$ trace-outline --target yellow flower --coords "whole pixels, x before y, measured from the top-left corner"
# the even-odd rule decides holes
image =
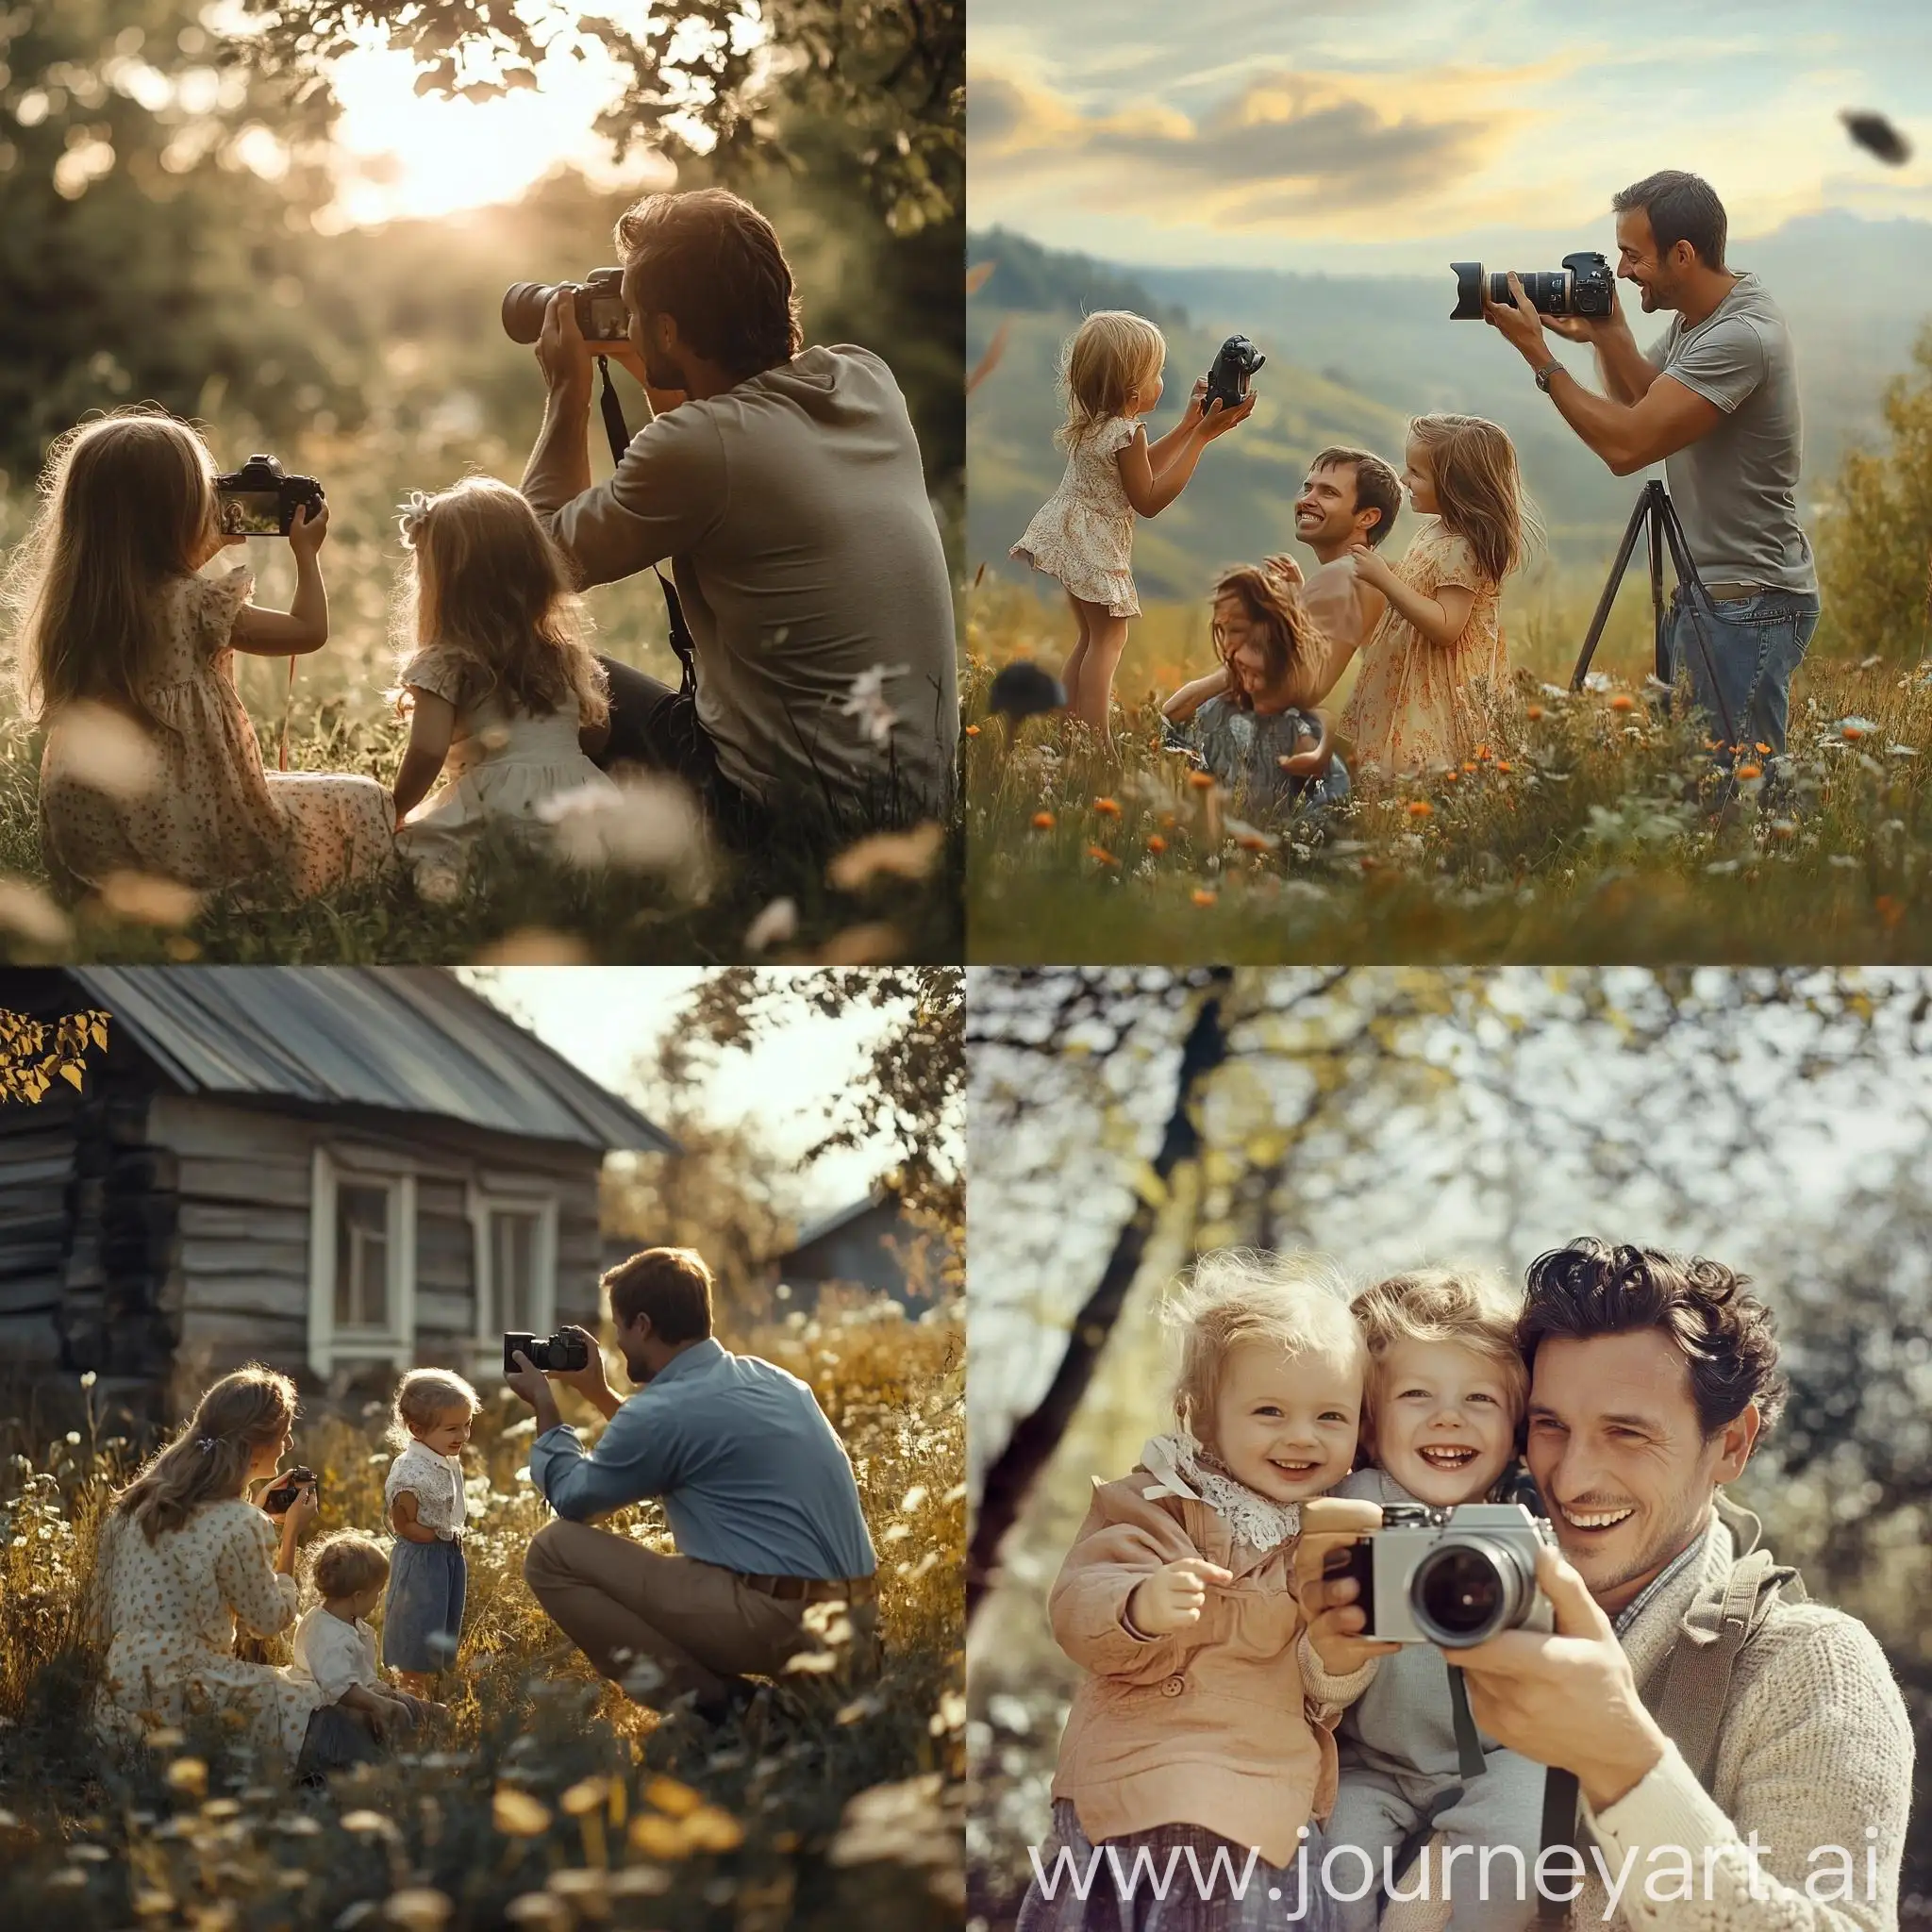
[[[545,1806],[528,1793],[511,1787],[498,1787],[492,1800],[492,1824],[497,1831],[507,1836],[534,1838],[545,1834],[551,1823],[551,1813]]]

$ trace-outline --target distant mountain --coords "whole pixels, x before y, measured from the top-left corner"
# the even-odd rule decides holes
[[[1448,322],[1454,286],[1445,263],[1441,276],[1324,276],[1270,270],[1130,268],[1052,252],[996,230],[970,239],[971,258],[999,263],[969,308],[969,363],[977,358],[1002,312],[1019,309],[1013,350],[969,405],[970,541],[973,558],[1003,563],[1007,548],[1058,478],[1052,350],[1085,308],[1132,307],[1162,322],[1171,341],[1170,401],[1177,401],[1224,334],[1241,329],[1269,355],[1256,420],[1209,452],[1187,494],[1137,535],[1136,570],[1154,595],[1194,594],[1215,563],[1291,541],[1289,505],[1308,456],[1333,428],[1399,461],[1405,418],[1427,409],[1487,415],[1509,430],[1560,559],[1606,563],[1636,491],[1636,479],[1616,479],[1568,431],[1516,356],[1481,325]],[[1909,364],[1913,344],[1932,316],[1932,223],[1826,214],[1794,220],[1769,236],[1731,242],[1731,265],[1757,273],[1788,316],[1796,340],[1807,429],[1807,496],[1814,503],[1849,445],[1881,441],[1884,385]],[[1636,312],[1625,290],[1626,310],[1641,342],[1661,332],[1663,320]],[[1573,367],[1590,379],[1589,352],[1561,345]],[[1165,408],[1152,426],[1157,433],[1174,419]],[[1491,266],[1556,266],[1528,260]]]

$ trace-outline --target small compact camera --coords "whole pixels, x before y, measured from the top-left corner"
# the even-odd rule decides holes
[[[224,535],[289,535],[296,508],[305,508],[311,516],[321,509],[325,499],[322,486],[312,477],[287,475],[279,461],[269,455],[256,453],[238,471],[215,477],[219,526]]]
[[[1602,253],[1584,251],[1564,256],[1559,271],[1517,272],[1519,280],[1534,308],[1541,314],[1555,316],[1607,317],[1615,309],[1614,274]],[[1485,289],[1491,303],[1506,307],[1513,302],[1507,286],[1508,272],[1486,272],[1480,263],[1454,262],[1450,265],[1457,277],[1457,301],[1449,319],[1483,320]]]
[[[261,1507],[272,1516],[283,1515],[293,1505],[302,1487],[320,1484],[317,1473],[306,1467],[298,1466],[282,1474],[261,1498]]]
[[[1554,1611],[1536,1582],[1537,1551],[1555,1542],[1548,1524],[1517,1502],[1448,1507],[1400,1504],[1384,1507],[1382,1527],[1326,1558],[1326,1574],[1355,1577],[1367,1623],[1360,1636],[1378,1641],[1431,1644],[1451,1649],[1475,1645],[1507,1629],[1552,1630]]]
[[[1265,358],[1245,336],[1236,335],[1224,340],[1208,372],[1207,391],[1202,400],[1202,412],[1205,416],[1217,401],[1230,410],[1247,397],[1250,377],[1265,364]]]
[[[570,1372],[586,1368],[589,1363],[589,1350],[585,1336],[575,1330],[563,1330],[544,1340],[528,1333],[506,1333],[503,1338],[505,1374],[509,1374],[521,1373],[514,1357],[520,1351],[538,1371],[544,1373]]]
[[[541,336],[545,309],[559,287],[573,288],[578,326],[585,340],[593,344],[624,342],[628,333],[628,315],[622,291],[622,269],[608,266],[592,270],[580,284],[541,285],[525,281],[510,286],[503,298],[502,320],[505,331],[514,342],[535,343]]]

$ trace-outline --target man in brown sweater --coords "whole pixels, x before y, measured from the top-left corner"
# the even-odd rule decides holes
[[[632,439],[610,479],[592,487],[586,439],[593,363],[568,293],[552,298],[537,351],[549,388],[544,421],[521,486],[588,586],[616,580],[669,559],[695,649],[695,689],[675,691],[624,665],[610,665],[614,717],[603,761],[630,760],[671,772],[691,785],[724,829],[749,837],[816,813],[846,831],[944,810],[952,791],[958,732],[955,626],[948,572],[906,401],[883,358],[853,344],[804,348],[790,268],[772,225],[740,197],[716,189],[645,197],[617,223],[630,339],[607,352],[644,382],[656,414]]]

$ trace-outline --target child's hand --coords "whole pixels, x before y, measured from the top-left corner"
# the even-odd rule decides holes
[[[312,514],[307,505],[298,506],[293,514],[288,539],[291,551],[299,558],[313,558],[325,539],[329,519],[328,506],[325,501]]]
[[[1395,579],[1394,573],[1380,554],[1363,542],[1351,547],[1350,558],[1357,579],[1387,593]]]
[[[1253,412],[1258,398],[1257,392],[1252,392],[1231,409],[1217,398],[1206,414],[1195,418],[1195,433],[1204,441],[1212,441],[1246,420]]]
[[[1295,777],[1312,777],[1320,775],[1328,759],[1317,744],[1307,750],[1281,756],[1277,760],[1278,766],[1286,774]]]
[[[1225,1584],[1232,1581],[1232,1573],[1197,1556],[1168,1563],[1136,1585],[1127,1601],[1126,1612],[1134,1626],[1150,1637],[1166,1636],[1198,1622],[1204,1612],[1208,1582]]]
[[[1304,575],[1297,561],[1286,553],[1264,557],[1262,567],[1265,572],[1291,585],[1299,587],[1305,584]]]

